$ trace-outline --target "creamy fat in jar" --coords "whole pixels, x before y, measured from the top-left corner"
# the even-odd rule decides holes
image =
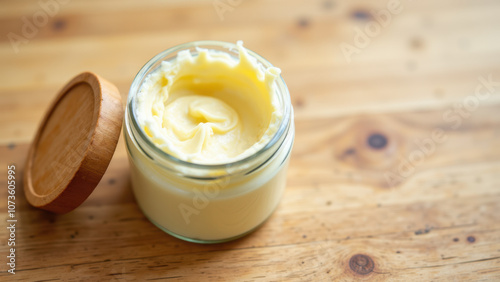
[[[139,72],[132,83],[126,107],[124,133],[131,166],[132,187],[139,206],[150,221],[169,234],[184,240],[201,243],[214,243],[227,241],[238,238],[254,230],[266,220],[276,208],[285,188],[286,173],[294,137],[293,111],[288,90],[279,70],[259,55],[244,48],[242,41],[236,44],[214,41],[198,41],[177,46],[160,53],[148,62]]]

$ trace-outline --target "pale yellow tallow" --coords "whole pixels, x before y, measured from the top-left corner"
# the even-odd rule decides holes
[[[162,62],[161,67],[146,78],[137,97],[136,110],[137,118],[140,125],[155,144],[164,151],[182,160],[203,164],[216,164],[233,162],[248,156],[265,146],[276,131],[282,118],[282,110],[278,102],[274,83],[280,74],[280,69],[273,67],[265,69],[257,63],[254,57],[250,56],[241,41],[236,44],[239,51],[239,60],[224,53],[212,50],[198,49],[198,55],[193,55],[187,50],[179,52],[176,60]]]

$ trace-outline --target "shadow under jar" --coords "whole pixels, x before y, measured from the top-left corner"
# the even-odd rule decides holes
[[[283,194],[286,184],[286,174],[295,133],[292,108],[288,89],[280,74],[274,81],[274,94],[282,114],[277,128],[266,144],[248,156],[228,163],[204,164],[183,160],[159,148],[140,124],[137,117],[137,97],[145,80],[161,67],[163,61],[174,63],[181,51],[188,50],[194,58],[199,55],[201,48],[217,54],[225,53],[237,62],[239,53],[237,44],[215,41],[197,41],[176,46],[160,53],[150,60],[137,74],[132,84],[128,97],[125,115],[125,139],[130,162],[132,186],[138,205],[150,221],[168,234],[187,241],[199,243],[216,243],[228,241],[244,236],[259,227],[275,210]],[[252,57],[258,67],[263,70],[273,67],[270,63],[252,51],[245,49],[248,55]]]

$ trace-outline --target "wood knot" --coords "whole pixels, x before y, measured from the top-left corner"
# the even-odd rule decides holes
[[[294,107],[300,108],[304,106],[304,102],[303,99],[299,99],[301,98],[297,99],[296,98],[294,105]]]
[[[347,121],[333,138],[329,139],[333,146],[333,153],[334,157],[338,162],[338,168],[346,172],[346,177],[351,181],[362,181],[373,186],[384,188],[389,188],[399,185],[403,180],[398,170],[398,165],[401,163],[400,156],[406,156],[407,146],[406,134],[407,130],[395,119],[382,116],[361,116]],[[352,172],[356,175],[352,178],[348,172]]]
[[[323,8],[326,9],[330,9],[334,6],[333,3],[334,5],[333,1],[326,1],[324,2],[323,3]]]
[[[364,10],[355,10],[351,13],[351,17],[352,17],[357,20],[367,21],[372,20],[372,16],[368,11]]]
[[[410,41],[410,46],[414,49],[416,50],[424,48],[423,47],[423,41],[419,38],[415,38]]]
[[[372,259],[369,256],[361,254],[357,254],[353,256],[352,256],[349,262],[349,267],[356,273],[362,275],[366,275],[372,272],[374,268],[374,263]]]
[[[367,140],[368,145],[373,149],[381,149],[385,148],[388,143],[387,137],[385,135],[378,133],[374,133],[370,135]]]
[[[335,144],[335,149],[337,158],[346,163],[358,169],[367,169],[377,171],[387,171],[397,159],[400,150],[398,133],[388,130],[394,127],[389,120],[374,120],[362,119],[355,122],[346,130],[340,134],[338,138],[334,140]]]
[[[299,19],[298,23],[297,23],[299,27],[304,28],[308,27],[310,22],[307,18],[302,18],[300,19]]]
[[[66,21],[62,19],[59,19],[53,23],[53,29],[57,31],[63,30],[66,26]]]

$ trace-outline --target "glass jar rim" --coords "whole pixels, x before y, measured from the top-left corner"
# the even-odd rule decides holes
[[[148,71],[157,63],[162,61],[166,57],[171,54],[194,47],[208,49],[216,47],[232,51],[237,49],[237,45],[233,43],[221,41],[204,40],[202,41],[194,41],[180,44],[162,51],[149,60],[139,71],[134,78],[129,91],[126,108],[126,126],[125,130],[128,130],[128,126],[127,117],[129,117],[135,130],[150,150],[164,159],[171,161],[176,164],[194,169],[211,169],[216,170],[243,165],[254,160],[261,155],[273,148],[274,146],[288,130],[290,123],[292,113],[290,96],[288,88],[281,74],[275,82],[277,88],[277,92],[283,100],[283,116],[277,130],[272,136],[270,140],[261,148],[252,154],[244,158],[232,162],[219,164],[202,164],[186,161],[178,158],[162,150],[152,142],[138,123],[131,100],[140,90],[144,79],[147,75]],[[253,51],[245,48],[249,55],[257,60],[264,68],[273,67],[271,63],[261,56]],[[270,156],[274,155],[274,151]],[[141,148],[142,152],[145,149]],[[133,136],[134,139],[138,137]],[[149,154],[145,153],[151,158]]]

